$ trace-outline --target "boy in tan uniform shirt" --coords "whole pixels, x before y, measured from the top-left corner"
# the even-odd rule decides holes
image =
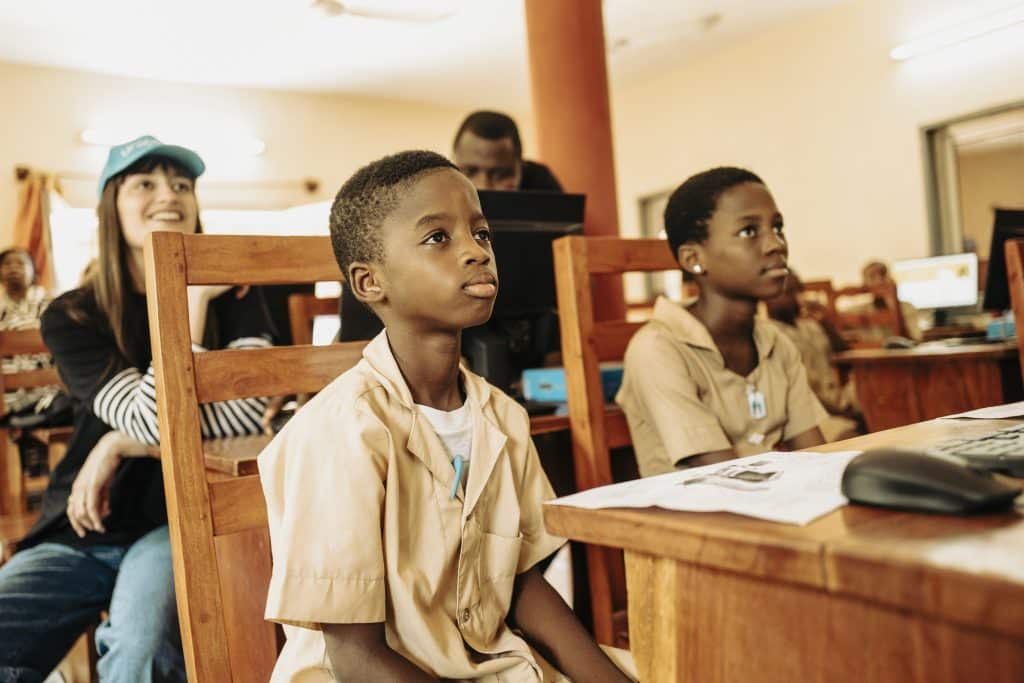
[[[623,384],[616,398],[627,418],[641,475],[648,476],[770,450],[780,444],[792,449],[807,448],[824,443],[818,426],[827,416],[810,389],[798,350],[769,321],[756,318],[758,301],[779,295],[786,281],[788,252],[780,211],[760,178],[745,169],[722,167],[693,176],[672,193],[664,213],[669,245],[684,272],[695,280],[701,294],[688,308],[659,298],[652,320],[635,334],[625,353]]]
[[[488,320],[498,287],[489,231],[474,188],[446,159],[430,152],[406,152],[379,160],[357,172],[339,191],[331,213],[332,242],[349,287],[385,322],[385,330],[366,346],[362,360],[303,407],[259,457],[260,474],[267,502],[274,563],[265,617],[285,625],[287,640],[272,681],[401,680],[565,681],[561,671],[580,681],[628,681],[599,649],[534,565],[564,543],[544,530],[540,503],[554,497],[530,438],[529,419],[522,407],[459,364],[461,330]]]

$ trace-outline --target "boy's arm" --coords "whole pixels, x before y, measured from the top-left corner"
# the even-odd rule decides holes
[[[628,682],[629,680],[598,646],[557,592],[550,585],[537,568],[533,567],[516,577],[509,614],[509,623],[521,631],[527,640],[546,659],[560,671],[575,681],[602,682]]]
[[[395,682],[410,682],[414,683],[438,681],[390,648],[386,643],[384,622],[373,623],[321,624],[333,675],[339,680],[378,681],[382,683]]]
[[[791,450],[798,450],[815,447],[824,444],[825,440],[819,427],[813,427],[813,428],[796,435],[783,443]]]
[[[738,457],[734,449],[730,449],[732,448],[704,453],[686,457],[678,461],[675,465],[676,469],[685,469],[703,466],[723,462],[727,460],[734,459]]]

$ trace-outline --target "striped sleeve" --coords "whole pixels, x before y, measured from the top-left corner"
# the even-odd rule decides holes
[[[156,391],[154,370],[151,364],[145,374],[133,367],[126,368],[115,375],[98,391],[93,402],[93,411],[104,422],[142,442],[151,445],[159,445],[159,425],[157,415]],[[262,432],[261,419],[269,398],[260,397],[230,400],[201,405],[199,410],[202,435],[203,439],[257,434]],[[258,337],[246,337],[234,341],[227,347],[235,349],[268,347],[270,342]],[[193,352],[206,351],[201,346],[193,345]]]

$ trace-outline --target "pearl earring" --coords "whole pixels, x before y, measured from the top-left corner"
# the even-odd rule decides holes
[[[703,271],[702,267],[698,264],[693,266],[693,272],[699,274],[703,272]]]

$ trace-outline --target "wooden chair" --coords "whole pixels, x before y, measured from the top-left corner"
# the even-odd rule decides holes
[[[822,307],[831,311],[830,308],[834,300],[834,288],[831,280],[809,280],[802,283],[803,287],[802,296],[803,299],[818,304]]]
[[[0,430],[0,515],[21,515],[27,512],[27,495],[45,490],[49,476],[28,477],[23,471],[18,451],[12,440],[11,430]],[[0,357],[28,354],[49,353],[38,329],[0,332]],[[48,368],[0,374],[0,396],[7,391],[61,384],[56,368]],[[26,430],[27,434],[42,442],[47,448],[47,457],[50,471],[63,457],[72,430],[71,426]],[[0,400],[0,418],[6,413],[5,405]]]
[[[895,284],[891,283],[886,285],[872,286],[861,285],[845,287],[833,290],[829,307],[833,317],[832,322],[836,329],[854,348],[873,347],[880,347],[887,336],[909,336],[906,324],[902,314]],[[844,307],[841,301],[850,298],[858,300],[858,305],[852,308]],[[883,301],[885,306],[875,306],[876,301]]]
[[[1018,353],[1021,360],[1022,377],[1024,377],[1024,334],[1020,333],[1024,325],[1024,240],[1014,239],[1004,242],[1004,253],[1006,261],[1007,278],[1011,303],[1017,332]]]
[[[11,430],[1,429],[0,434],[0,567],[10,558],[19,542],[35,523],[40,514],[38,510],[28,511],[27,500],[29,494],[44,491],[49,479],[49,475],[29,476],[23,471],[19,450],[11,438]],[[97,680],[94,632],[96,627],[92,627],[78,639],[57,668],[69,683],[84,683]],[[0,357],[27,354],[50,353],[38,329],[0,332]],[[55,367],[7,373],[0,372],[0,397],[5,391],[62,384]],[[49,471],[53,470],[65,454],[72,426],[31,429],[25,432],[46,446]],[[0,399],[0,417],[6,413],[5,404]]]
[[[316,316],[329,315],[337,316],[339,312],[339,297],[318,298],[312,293],[297,293],[289,295],[288,302],[289,320],[293,344],[298,345],[309,345],[313,343],[313,322]]]
[[[663,240],[648,239],[590,238],[575,236],[558,239],[553,244],[563,360],[565,370],[577,490],[582,490],[613,483],[613,466],[609,449],[632,445],[624,414],[617,410],[606,410],[598,363],[622,360],[628,342],[643,323],[621,320],[595,321],[591,285],[593,275],[670,270],[679,267]],[[587,545],[586,553],[590,607],[595,638],[602,644],[628,648],[625,578],[622,551]]]
[[[192,353],[185,287],[206,284],[281,284],[341,279],[328,237],[272,237],[197,235],[157,232],[148,236],[145,249],[148,302],[157,388],[161,446],[180,625],[189,681],[196,683],[268,681],[280,643],[275,626],[262,619],[271,568],[265,503],[257,475],[232,476],[206,470],[199,421],[199,404],[238,398],[316,392],[360,359],[364,342],[320,346],[301,346]],[[236,440],[251,444],[253,437]]]

